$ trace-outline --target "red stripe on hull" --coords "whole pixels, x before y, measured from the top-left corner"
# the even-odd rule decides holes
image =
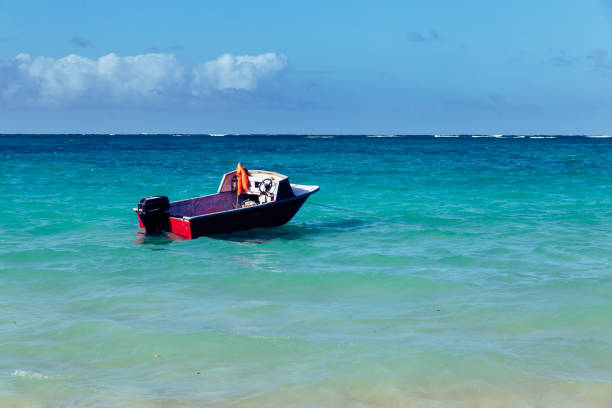
[[[188,239],[192,239],[190,222],[179,218],[169,217],[170,223],[170,231],[180,236]]]
[[[191,228],[189,221],[178,218],[169,217],[170,232],[174,233],[184,238],[188,239],[192,239]],[[139,222],[139,227],[144,229],[145,228],[139,214],[137,213],[138,218]]]

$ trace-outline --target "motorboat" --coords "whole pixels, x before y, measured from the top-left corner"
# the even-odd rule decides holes
[[[291,184],[287,176],[272,171],[258,170],[246,170],[239,164],[236,170],[223,175],[217,193],[209,195],[172,202],[166,196],[153,196],[142,198],[134,210],[138,216],[140,226],[148,233],[172,232],[188,240],[203,236],[228,233],[255,228],[282,226],[291,220],[310,195],[318,191],[320,186],[310,185]]]

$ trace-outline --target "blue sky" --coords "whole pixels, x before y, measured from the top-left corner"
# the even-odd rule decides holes
[[[573,1],[340,1],[278,2],[134,1],[77,2],[61,1],[0,1],[0,132],[197,133],[524,133],[603,134],[612,132],[612,1],[599,0]]]

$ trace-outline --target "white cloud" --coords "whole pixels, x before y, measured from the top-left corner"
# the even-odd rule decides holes
[[[96,59],[92,59],[73,54],[58,59],[46,57],[33,57],[27,54],[18,54],[8,66],[0,67],[0,99],[9,104],[27,104],[55,106],[77,103],[105,103],[166,101],[173,98],[186,98],[231,90],[255,91],[261,79],[280,73],[288,66],[286,56],[269,53],[253,56],[234,56],[226,53],[215,60],[197,64],[192,69],[171,54],[154,53],[122,57],[112,53]]]
[[[250,91],[254,90],[257,86],[260,79],[274,75],[284,70],[287,66],[287,58],[283,55],[278,55],[274,53],[267,53],[255,56],[234,56],[230,54],[226,54],[219,57],[213,61],[208,61],[198,65],[193,70],[194,78],[193,83],[200,89],[204,89],[213,88],[218,90],[239,89]]]

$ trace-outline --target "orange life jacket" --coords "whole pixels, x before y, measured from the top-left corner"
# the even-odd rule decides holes
[[[242,195],[243,191],[248,190],[249,186],[248,176],[248,172],[239,162],[236,169],[237,185],[238,191],[238,195]]]

